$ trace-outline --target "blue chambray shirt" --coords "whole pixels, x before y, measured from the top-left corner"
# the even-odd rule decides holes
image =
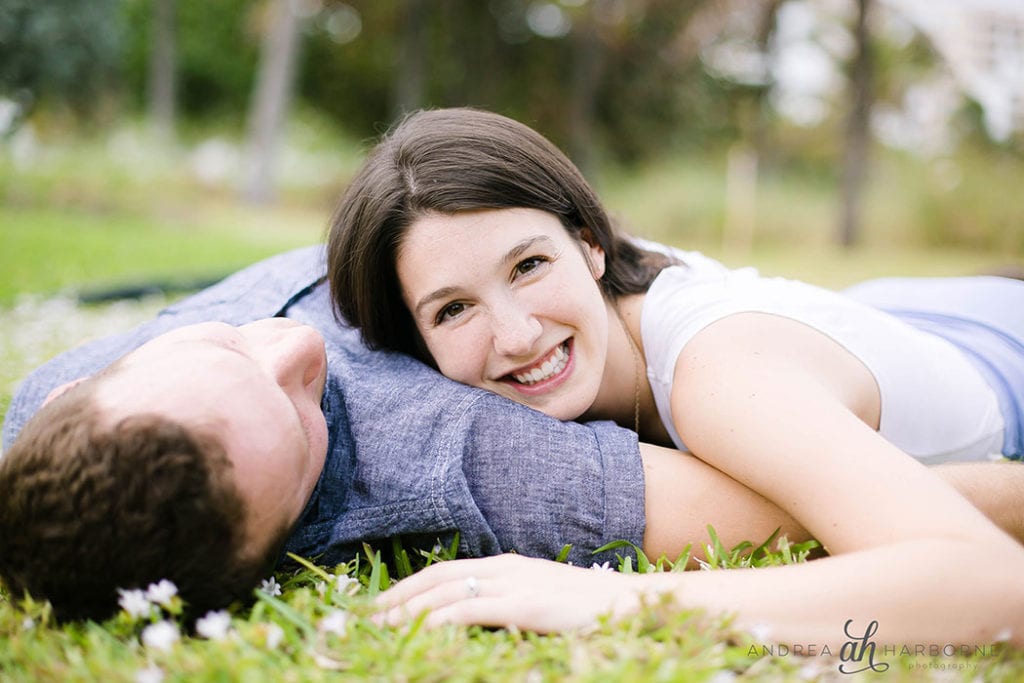
[[[409,356],[366,349],[357,331],[336,321],[329,298],[322,247],[309,247],[270,258],[164,310],[153,320],[129,332],[89,343],[56,357],[30,375],[20,386],[5,417],[2,442],[7,449],[50,391],[60,384],[95,372],[155,336],[184,325],[214,320],[238,325],[266,317],[285,316],[313,326],[324,335],[328,359],[328,379],[322,406],[327,418],[329,442],[324,470],[285,548],[328,565],[348,560],[361,550],[361,544],[401,536],[406,543],[427,548],[439,541],[447,545],[458,531],[460,556],[480,556],[510,551],[553,559],[566,543],[574,546],[569,559],[583,565],[610,559],[611,553],[591,556],[591,551],[615,539],[641,544],[645,525],[643,471],[635,434],[609,423],[564,423],[490,393],[452,382]]]

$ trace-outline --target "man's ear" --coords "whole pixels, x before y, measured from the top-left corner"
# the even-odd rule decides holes
[[[82,377],[60,385],[52,390],[43,401],[44,406],[56,399],[87,379],[89,377]]]
[[[592,233],[589,228],[582,228],[579,233],[581,248],[587,260],[594,278],[598,280],[604,275],[606,267],[604,250],[599,244]]]

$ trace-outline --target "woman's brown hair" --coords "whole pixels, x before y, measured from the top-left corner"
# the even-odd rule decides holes
[[[671,261],[668,257],[641,249],[616,233],[596,193],[569,159],[555,146],[531,128],[506,117],[481,110],[458,108],[416,112],[408,116],[376,145],[344,193],[331,221],[327,255],[331,294],[339,315],[360,329],[367,346],[407,352],[427,360],[413,320],[404,303],[396,270],[396,256],[407,228],[426,213],[456,214],[460,212],[512,208],[532,208],[555,215],[572,236],[590,241],[605,252],[606,270],[599,282],[608,298],[645,292],[656,274]]]

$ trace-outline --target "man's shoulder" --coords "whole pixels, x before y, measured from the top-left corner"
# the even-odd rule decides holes
[[[161,318],[196,315],[204,319],[239,324],[263,317],[272,317],[282,310],[297,295],[313,286],[326,275],[325,251],[322,244],[297,249],[270,257],[238,271],[215,284],[170,306],[160,313]]]

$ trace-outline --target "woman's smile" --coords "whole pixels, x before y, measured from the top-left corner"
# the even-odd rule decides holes
[[[525,395],[534,395],[546,392],[561,386],[571,375],[574,368],[572,349],[573,338],[570,337],[552,350],[541,359],[530,365],[506,374],[500,379]]]

